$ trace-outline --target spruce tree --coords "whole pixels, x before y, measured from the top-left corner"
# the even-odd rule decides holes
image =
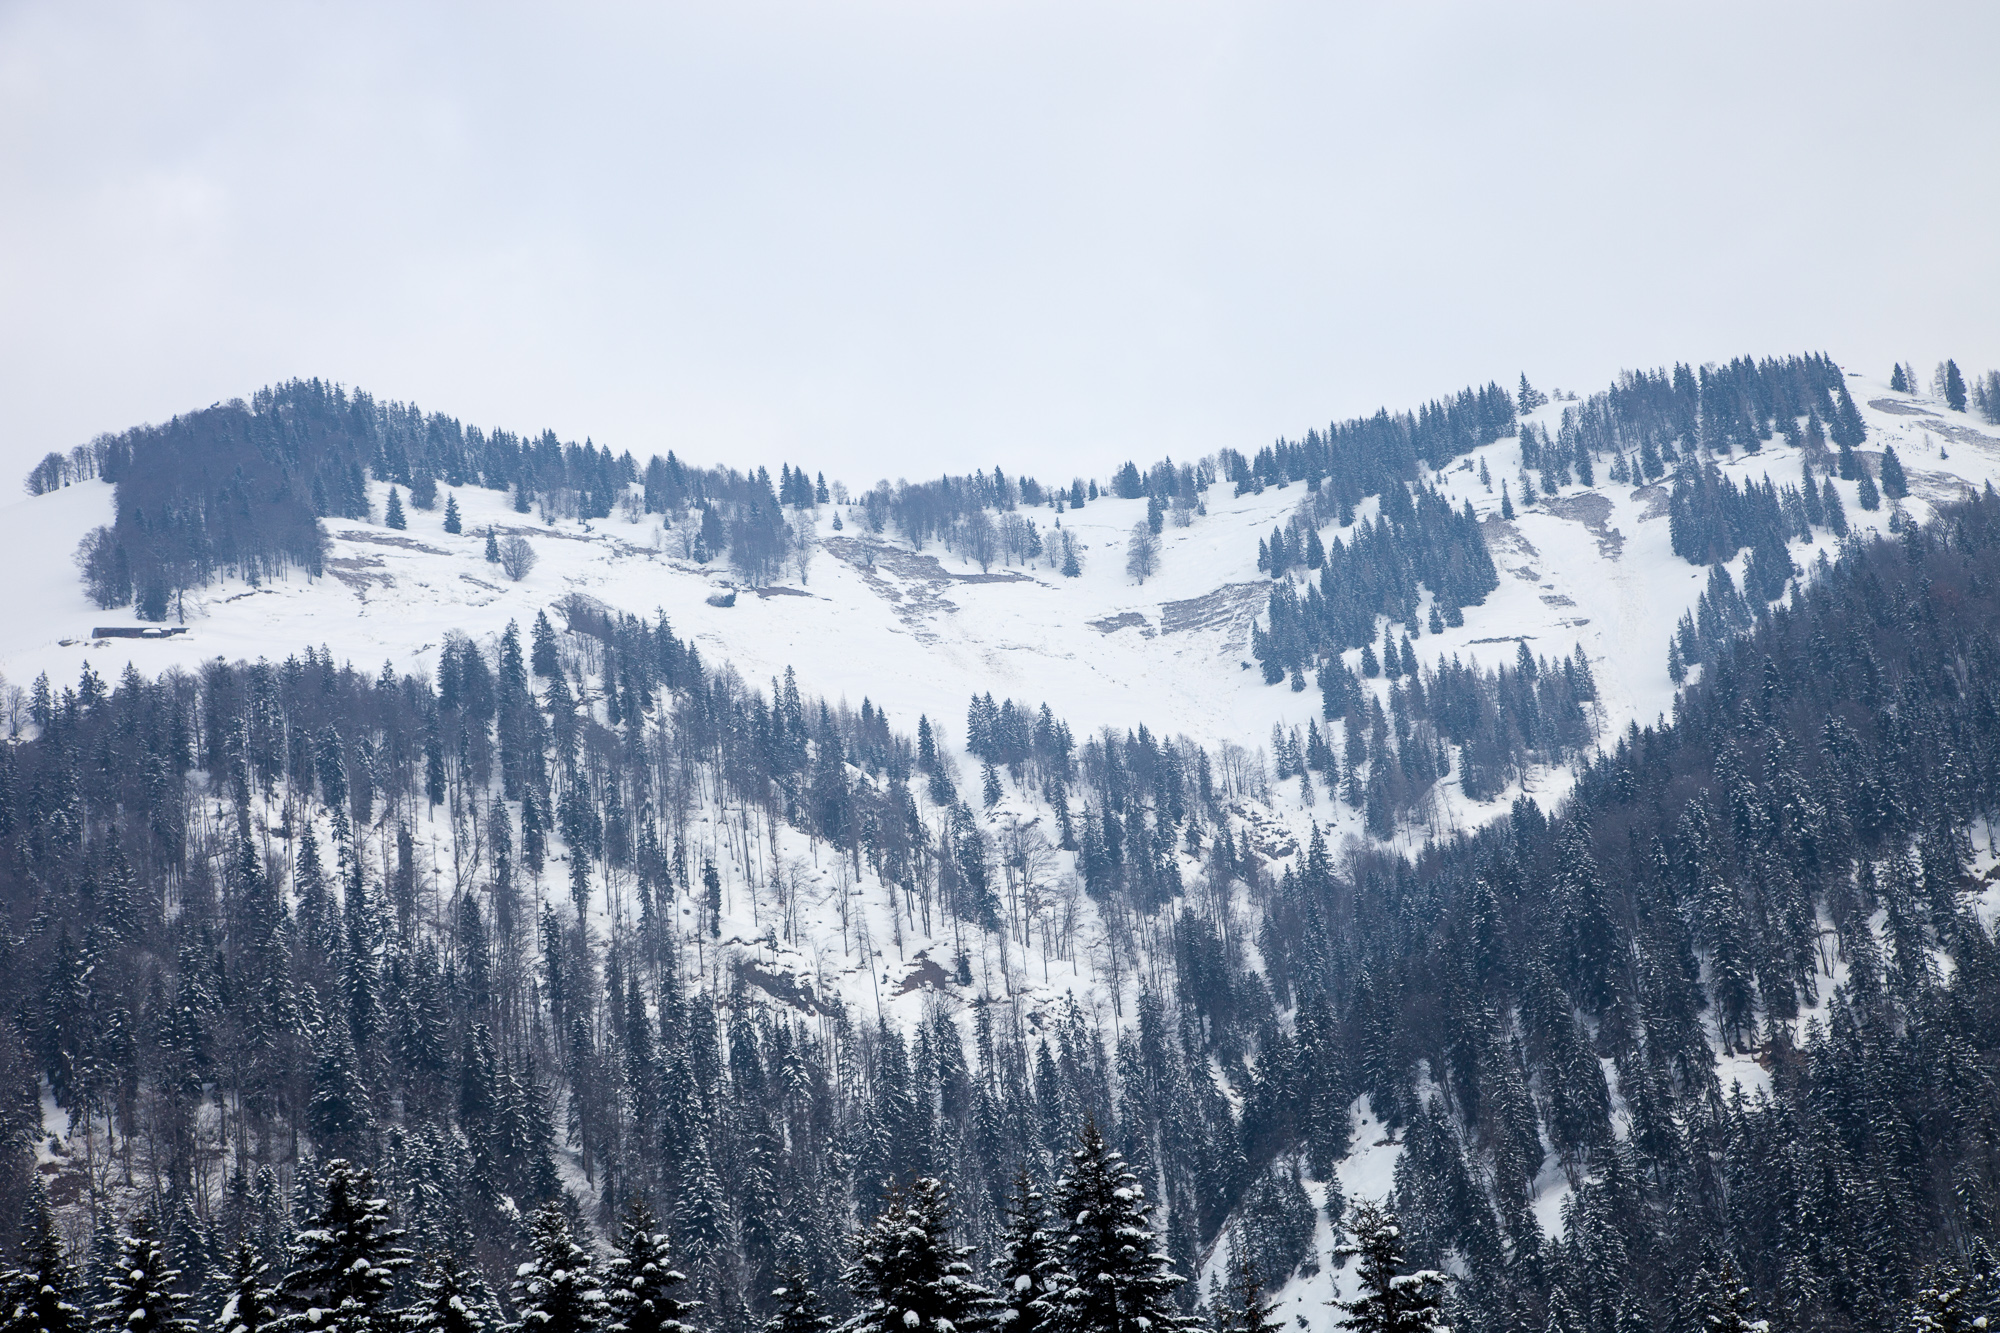
[[[1258,1267],[1239,1231],[1231,1248],[1236,1257],[1232,1280],[1226,1294],[1222,1293],[1224,1303],[1218,1308],[1212,1308],[1212,1321],[1219,1333],[1280,1333],[1285,1324],[1276,1316],[1277,1302],[1267,1300]]]
[[[1879,509],[1881,500],[1880,493],[1872,476],[1864,466],[1857,469],[1858,501],[1859,507],[1864,511],[1872,512]]]
[[[483,1333],[498,1326],[499,1320],[492,1296],[478,1276],[468,1272],[455,1256],[445,1253],[432,1261],[419,1281],[416,1298],[401,1316],[402,1333]]]
[[[519,1267],[514,1292],[518,1333],[595,1333],[606,1326],[607,1302],[593,1257],[574,1239],[568,1219],[558,1201],[550,1201],[536,1212],[531,1240],[532,1258]]]
[[[166,1262],[177,1272],[176,1289],[186,1296],[193,1296],[220,1276],[211,1232],[195,1208],[192,1194],[184,1194],[175,1210],[165,1242]]]
[[[443,529],[447,534],[458,535],[462,532],[462,521],[455,499],[455,495],[448,494],[443,523]]]
[[[654,1217],[643,1201],[635,1201],[622,1221],[617,1252],[608,1265],[607,1292],[614,1333],[687,1333],[687,1326],[679,1317],[692,1307],[670,1294],[687,1279],[670,1263],[666,1236],[657,1230]]]
[[[1892,500],[1900,500],[1908,496],[1908,485],[1906,476],[1893,446],[1886,447],[1880,467],[1880,486],[1883,493]]]
[[[538,611],[532,630],[532,645],[530,657],[530,665],[535,674],[547,679],[556,677],[560,669],[555,634],[545,611]]]
[[[1024,1169],[1017,1174],[1006,1230],[1001,1240],[998,1274],[1002,1309],[998,1317],[999,1333],[1045,1333],[1054,1314],[1050,1299],[1056,1290],[1055,1279],[1060,1275],[1060,1260],[1044,1197]]]
[[[391,529],[402,530],[406,528],[406,518],[398,489],[392,485],[389,494],[385,515],[385,525]]]
[[[410,1252],[397,1244],[404,1233],[390,1224],[387,1201],[377,1196],[375,1179],[369,1170],[338,1158],[328,1164],[320,1186],[320,1208],[293,1243],[288,1271],[277,1291],[285,1312],[277,1326],[288,1333],[385,1333],[395,1324],[389,1305],[400,1270],[412,1263]]]
[[[920,1177],[907,1189],[891,1189],[882,1212],[858,1240],[855,1260],[845,1277],[861,1308],[844,1327],[847,1333],[976,1333],[993,1324],[996,1299],[972,1279],[968,1257],[974,1249],[951,1242],[951,1200],[945,1184],[932,1177]]]
[[[1844,506],[1831,477],[1824,481],[1822,496],[1827,528],[1837,537],[1848,536],[1849,528]]]
[[[1517,410],[1524,415],[1536,410],[1548,401],[1546,395],[1532,387],[1524,372],[1520,376],[1516,399]]]
[[[239,1242],[231,1258],[228,1292],[212,1326],[212,1333],[268,1333],[278,1321],[274,1292],[267,1282],[269,1268],[246,1234]]]
[[[763,1333],[829,1333],[835,1323],[825,1312],[823,1303],[811,1285],[803,1263],[793,1260],[781,1265],[779,1272],[780,1285],[770,1293],[777,1310],[763,1326]]]
[[[1959,368],[1954,360],[1947,360],[1944,366],[1944,394],[1947,406],[1951,411],[1961,412],[1965,410],[1967,399],[1966,385]]]
[[[6,1275],[4,1307],[0,1307],[0,1326],[8,1333],[81,1333],[90,1323],[76,1302],[80,1293],[76,1273],[65,1257],[62,1242],[39,1172],[31,1185],[18,1270]]]
[[[141,1213],[129,1222],[127,1234],[119,1238],[119,1251],[106,1280],[107,1298],[97,1306],[95,1324],[106,1333],[183,1333],[190,1325],[182,1314],[186,1298],[174,1289],[182,1271],[168,1266],[167,1256],[150,1219]]]
[[[1051,1299],[1054,1333],[1165,1333],[1191,1326],[1176,1304],[1175,1291],[1184,1282],[1157,1248],[1144,1187],[1120,1154],[1111,1150],[1092,1119],[1087,1121],[1056,1194],[1056,1209],[1067,1229],[1062,1246],[1060,1286]]]
[[[1331,1302],[1343,1313],[1339,1325],[1359,1333],[1449,1333],[1442,1311],[1446,1275],[1433,1269],[1406,1273],[1401,1229],[1394,1214],[1364,1200],[1352,1205],[1347,1227],[1351,1240],[1334,1251],[1336,1259],[1356,1258],[1354,1297]]]
[[[1725,1260],[1719,1277],[1703,1302],[1702,1333],[1768,1333],[1769,1321],[1755,1317],[1750,1289],[1740,1281],[1731,1265]]]
[[[1984,1239],[1976,1242],[1965,1263],[1944,1262],[1926,1271],[1920,1290],[1910,1303],[1906,1325],[1911,1333],[1972,1333],[2000,1327],[2000,1268]]]
[[[1866,439],[1866,427],[1845,384],[1837,384],[1836,409],[1831,429],[1831,437],[1835,443],[1849,448],[1860,445]]]
[[[498,564],[502,561],[498,544],[496,531],[489,525],[484,550],[484,558],[487,563]]]

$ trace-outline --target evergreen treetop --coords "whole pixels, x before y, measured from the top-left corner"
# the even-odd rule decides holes
[[[1356,1258],[1354,1297],[1331,1302],[1342,1312],[1340,1326],[1358,1333],[1450,1333],[1442,1312],[1446,1275],[1434,1269],[1405,1273],[1404,1241],[1396,1216],[1372,1203],[1359,1200],[1351,1207],[1347,1227],[1351,1240],[1334,1251],[1336,1259]]]
[[[386,1333],[395,1322],[387,1307],[401,1271],[413,1261],[410,1252],[398,1244],[404,1233],[391,1225],[387,1199],[377,1197],[373,1172],[338,1158],[328,1164],[320,1185],[318,1212],[294,1239],[289,1266],[278,1293],[285,1312],[277,1327],[292,1333]],[[332,1025],[344,1034],[345,1023]]]
[[[1191,1326],[1176,1304],[1175,1293],[1185,1279],[1172,1271],[1168,1260],[1157,1248],[1144,1188],[1121,1154],[1110,1149],[1093,1119],[1087,1122],[1056,1193],[1056,1207],[1066,1226],[1051,1327],[1061,1333],[1159,1333]]]
[[[687,1325],[679,1318],[693,1306],[670,1295],[686,1278],[670,1264],[666,1236],[657,1230],[654,1217],[643,1201],[635,1201],[622,1221],[616,1254],[608,1264],[606,1284],[615,1333],[687,1333]]]
[[[1267,1299],[1258,1267],[1239,1233],[1235,1238],[1233,1248],[1236,1257],[1232,1279],[1222,1304],[1211,1312],[1217,1333],[1280,1333],[1285,1324],[1276,1316],[1277,1302]]]
[[[948,1188],[934,1177],[919,1177],[907,1188],[891,1188],[879,1217],[861,1236],[846,1279],[862,1308],[843,1326],[847,1333],[977,1333],[993,1324],[996,1301],[973,1277],[968,1259],[974,1248],[951,1241],[952,1207]]]
[[[483,1333],[499,1324],[498,1313],[490,1293],[476,1276],[468,1273],[455,1257],[446,1252],[428,1266],[419,1282],[416,1298],[401,1316],[402,1333]]]
[[[129,1221],[127,1233],[119,1238],[119,1251],[107,1277],[108,1298],[97,1306],[95,1324],[109,1333],[176,1333],[191,1326],[182,1314],[187,1298],[174,1288],[182,1270],[169,1267],[167,1256],[151,1220],[142,1213]]]
[[[547,679],[556,677],[560,670],[555,633],[545,611],[538,611],[531,632],[531,644],[530,665],[535,674]]]
[[[35,1175],[28,1201],[26,1233],[18,1270],[6,1275],[5,1290],[0,1290],[0,1325],[10,1333],[80,1333],[89,1323],[76,1301],[80,1295],[76,1272],[68,1262],[40,1174]]]
[[[274,1304],[275,1293],[266,1280],[269,1268],[247,1235],[240,1239],[231,1257],[228,1292],[212,1325],[213,1333],[265,1333],[277,1324],[278,1314]]]
[[[779,1275],[781,1284],[770,1293],[777,1306],[776,1312],[764,1325],[763,1333],[828,1333],[835,1321],[825,1313],[823,1302],[811,1285],[802,1263],[791,1262],[781,1266]]]
[[[1050,1229],[1050,1218],[1044,1196],[1024,1169],[1017,1174],[997,1270],[1002,1308],[997,1320],[1002,1333],[1043,1333],[1053,1318],[1052,1298],[1061,1269],[1057,1237]]]
[[[520,1333],[595,1333],[604,1324],[607,1302],[594,1259],[575,1238],[560,1201],[553,1200],[539,1208],[533,1221],[532,1257],[519,1268],[513,1296],[518,1318],[513,1328]]]

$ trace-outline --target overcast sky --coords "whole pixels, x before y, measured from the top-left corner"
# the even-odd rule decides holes
[[[1193,456],[1526,371],[1543,387],[1596,389],[1621,367],[1818,349],[1879,375],[1893,358],[2000,368],[2000,5],[1077,4],[501,5],[286,3],[121,6],[0,0],[0,464],[11,479],[44,451],[298,376],[326,376],[481,423],[737,464],[800,462],[855,484],[978,466],[1100,476],[1125,457]]]

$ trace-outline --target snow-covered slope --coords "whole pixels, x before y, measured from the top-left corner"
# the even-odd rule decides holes
[[[1105,499],[1059,516],[1083,544],[1083,575],[1065,579],[1047,565],[977,568],[936,548],[920,551],[867,532],[858,511],[819,510],[819,556],[780,586],[740,590],[732,607],[709,604],[731,582],[725,567],[692,563],[657,517],[545,524],[511,510],[503,493],[458,489],[464,535],[444,534],[440,511],[411,511],[407,530],[335,519],[326,576],[252,586],[225,581],[186,599],[186,634],[159,640],[93,638],[93,626],[133,623],[87,602],[70,558],[81,536],[110,517],[112,488],[92,481],[0,509],[0,557],[10,572],[0,631],[0,672],[17,688],[45,671],[60,688],[85,662],[111,680],[130,662],[146,675],[219,658],[281,658],[315,645],[363,669],[428,670],[451,631],[485,643],[572,593],[639,615],[663,612],[712,666],[726,663],[757,684],[794,669],[804,690],[857,707],[866,696],[905,732],[924,714],[955,744],[971,694],[1049,705],[1081,737],[1104,726],[1186,736],[1213,752],[1236,746],[1257,770],[1275,724],[1291,728],[1318,716],[1319,694],[1266,685],[1250,662],[1250,630],[1271,585],[1256,567],[1257,542],[1305,498],[1298,485],[1237,497],[1217,485],[1193,526],[1164,529],[1159,574],[1138,585],[1125,575],[1125,544],[1145,502]],[[1665,671],[1669,632],[1702,592],[1706,575],[1670,552],[1665,487],[1578,486],[1503,521],[1499,485],[1519,472],[1519,445],[1509,437],[1429,480],[1482,517],[1501,585],[1461,626],[1417,640],[1418,656],[1510,661],[1521,643],[1551,656],[1582,646],[1598,683],[1605,737],[1672,711],[1674,688]],[[838,993],[864,1010],[915,1018],[962,941],[943,924],[935,941],[900,918],[884,885],[851,882],[802,835],[743,841],[743,856],[712,825],[705,836],[724,869],[726,923],[708,966],[727,954],[774,995]],[[1894,444],[1911,481],[1910,516],[2000,476],[2000,433],[1926,401],[1850,377],[1869,432],[1864,459]],[[1072,994],[1107,1027],[1132,1011],[1080,948],[1073,963],[1054,963],[997,937],[971,947],[981,989],[1035,1006]],[[1340,840],[1363,835],[1359,814],[1329,799],[1304,808],[1295,784],[1282,784],[1256,820],[1286,826],[1260,842],[1274,852],[1318,822]],[[1362,1104],[1342,1179],[1350,1195],[1386,1193],[1397,1152]],[[1777,443],[1722,464],[1738,480],[1797,481],[1798,452]],[[528,536],[540,559],[518,584],[482,558],[487,530]],[[1402,836],[1471,826],[1507,808],[1518,788],[1480,806],[1447,783],[1435,825]],[[1286,1287],[1281,1312],[1324,1328],[1333,1271]],[[1838,482],[1851,524],[1861,534],[1884,527],[1891,511],[1863,512],[1852,482]],[[998,828],[1045,813],[1013,792],[985,816]],[[1560,796],[1569,775],[1545,770],[1528,781],[1544,802]],[[1551,1177],[1542,1221],[1553,1230],[1562,1187]],[[1548,404],[1533,419],[1554,429],[1563,404]],[[1816,550],[1799,545],[1793,559],[1809,568]],[[1034,517],[1049,532],[1059,517],[1042,509]]]
[[[743,590],[733,607],[708,606],[707,597],[734,584],[725,565],[687,561],[657,517],[543,524],[511,510],[503,493],[458,489],[465,535],[444,534],[440,511],[411,511],[408,530],[334,519],[327,576],[251,586],[226,580],[186,599],[187,634],[157,642],[90,638],[96,624],[131,624],[129,613],[100,613],[85,599],[69,557],[86,530],[110,519],[111,487],[90,481],[0,509],[0,558],[13,573],[0,640],[0,673],[19,686],[45,670],[60,686],[85,661],[112,677],[130,660],[144,673],[216,658],[281,657],[315,644],[359,665],[425,670],[454,629],[485,641],[573,592],[640,615],[661,611],[713,661],[729,662],[754,684],[794,667],[804,688],[857,706],[867,696],[905,730],[923,713],[955,738],[971,693],[1048,704],[1080,736],[1107,726],[1185,735],[1210,748],[1267,746],[1272,724],[1301,725],[1318,711],[1317,693],[1294,694],[1248,670],[1250,621],[1262,612],[1270,583],[1256,568],[1256,542],[1305,498],[1297,485],[1234,498],[1225,484],[1208,491],[1206,517],[1163,531],[1160,573],[1139,586],[1125,575],[1125,544],[1145,502],[1106,498],[1060,516],[1032,510],[1045,530],[1060,522],[1084,544],[1083,575],[1067,580],[1046,565],[977,567],[934,546],[922,552],[865,531],[857,512],[835,533],[832,505],[820,509],[821,551],[802,582],[794,570],[780,586]],[[1673,688],[1664,668],[1671,626],[1699,598],[1705,574],[1670,553],[1664,487],[1576,486],[1503,522],[1498,484],[1519,472],[1518,443],[1508,437],[1430,479],[1456,503],[1469,500],[1483,520],[1501,585],[1455,629],[1417,640],[1419,658],[1511,659],[1523,639],[1539,654],[1586,650],[1602,696],[1606,734],[1671,711]],[[1910,515],[2000,475],[2000,429],[1859,379],[1851,385],[1871,429],[1864,459],[1894,444],[1911,479]],[[517,584],[481,558],[487,528],[529,536],[540,559]],[[1737,480],[1797,481],[1798,452],[1777,443],[1722,465]],[[1885,526],[1890,511],[1862,512],[1852,482],[1840,482],[1852,526],[1862,534]],[[1554,428],[1563,404],[1548,404],[1530,418]],[[1796,544],[1793,558],[1807,566],[1816,549]],[[378,514],[387,488],[372,487]],[[1477,481],[1483,461],[1494,489]]]

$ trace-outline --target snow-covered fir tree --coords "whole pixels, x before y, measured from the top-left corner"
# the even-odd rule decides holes
[[[1001,1240],[1000,1258],[995,1268],[1001,1305],[997,1323],[1002,1333],[1044,1333],[1054,1313],[1052,1299],[1057,1293],[1061,1267],[1058,1236],[1051,1228],[1051,1219],[1043,1193],[1025,1170],[1018,1171],[1009,1203],[1007,1226]]]
[[[1444,1310],[1447,1275],[1435,1269],[1405,1270],[1405,1241],[1396,1215],[1363,1199],[1352,1204],[1346,1224],[1349,1240],[1334,1251],[1337,1260],[1355,1259],[1350,1296],[1332,1302],[1341,1313],[1340,1326],[1356,1333],[1450,1333]]]
[[[812,1285],[804,1263],[794,1260],[780,1264],[779,1283],[770,1294],[776,1310],[763,1326],[762,1333],[829,1333],[836,1323],[827,1313],[823,1301]]]
[[[226,1291],[211,1325],[212,1333],[267,1333],[275,1327],[279,1317],[275,1302],[276,1293],[269,1281],[269,1266],[247,1234],[240,1239],[230,1257]]]
[[[29,1191],[24,1244],[17,1266],[0,1274],[0,1324],[10,1333],[82,1333],[90,1321],[80,1306],[78,1275],[68,1261],[46,1190],[39,1178],[35,1179]]]
[[[992,1324],[997,1312],[995,1298],[974,1280],[969,1259],[974,1247],[954,1242],[951,1196],[945,1185],[934,1177],[919,1177],[907,1188],[891,1188],[881,1213],[856,1241],[855,1258],[846,1279],[861,1309],[843,1326],[843,1333],[978,1333]]]
[[[1194,1323],[1180,1309],[1174,1297],[1186,1278],[1176,1273],[1157,1243],[1144,1187],[1121,1154],[1110,1148],[1093,1119],[1087,1121],[1055,1193],[1055,1207],[1065,1229],[1049,1327],[1055,1333],[1165,1333]]]
[[[650,1210],[643,1201],[635,1201],[621,1221],[616,1251],[606,1266],[605,1287],[614,1333],[687,1333],[688,1326],[682,1317],[694,1309],[693,1303],[677,1299],[674,1294],[687,1280],[671,1263],[666,1235],[660,1231]]]
[[[569,1217],[559,1201],[551,1201],[537,1210],[532,1223],[531,1256],[518,1270],[513,1296],[517,1319],[510,1327],[522,1333],[596,1333],[604,1327],[610,1310],[597,1262],[576,1237]]]
[[[182,1271],[169,1267],[165,1249],[149,1217],[142,1213],[129,1220],[125,1234],[120,1237],[118,1253],[106,1277],[107,1298],[96,1308],[94,1325],[107,1333],[184,1333],[193,1326],[185,1315],[186,1297],[175,1288]]]
[[[278,1295],[283,1312],[277,1327],[290,1333],[389,1333],[397,1321],[390,1305],[402,1270],[412,1263],[411,1253],[399,1244],[404,1232],[392,1224],[387,1200],[378,1195],[373,1172],[341,1158],[329,1162],[318,1186],[318,1210],[297,1233]]]
[[[1212,1300],[1211,1322],[1217,1333],[1280,1333],[1285,1324],[1276,1316],[1277,1304],[1268,1297],[1257,1262],[1240,1235],[1233,1237],[1233,1256],[1231,1281],[1226,1289],[1218,1288],[1214,1294],[1220,1304]]]
[[[400,1323],[403,1333],[484,1333],[499,1326],[501,1315],[483,1281],[447,1250],[425,1265],[411,1303],[403,1310]]]

